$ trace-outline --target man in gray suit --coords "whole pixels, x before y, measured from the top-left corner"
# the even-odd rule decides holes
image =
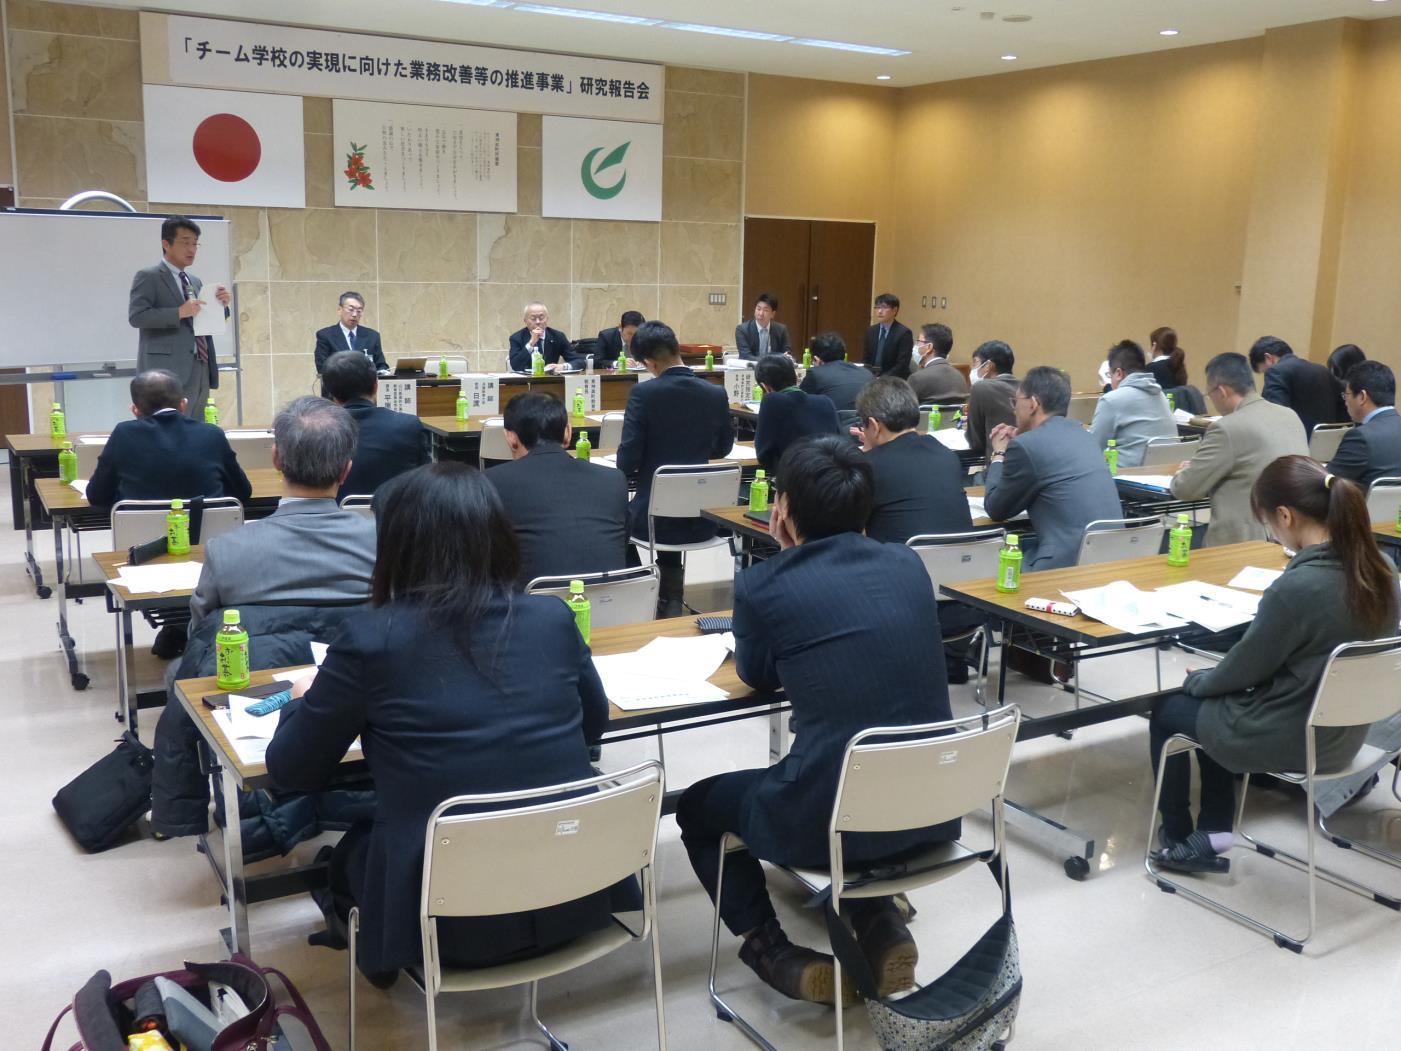
[[[1212,358],[1206,366],[1207,396],[1221,417],[1207,429],[1192,459],[1182,463],[1171,485],[1173,497],[1187,501],[1210,497],[1210,518],[1205,543],[1207,547],[1267,538],[1265,530],[1253,513],[1250,496],[1255,482],[1268,464],[1285,455],[1308,455],[1308,444],[1301,419],[1293,409],[1264,400],[1256,391],[1250,364],[1244,355],[1227,352]]]
[[[1116,487],[1097,443],[1080,424],[1065,418],[1071,395],[1070,381],[1058,369],[1042,366],[1031,369],[1021,382],[1014,399],[1016,427],[1001,423],[989,433],[990,464],[986,476],[985,508],[990,518],[1004,521],[1028,510],[1037,541],[1024,555],[1027,572],[1075,566],[1085,525],[1095,520],[1123,518]]]
[[[768,293],[762,293],[756,298],[753,319],[737,325],[735,336],[737,352],[743,360],[756,360],[765,354],[791,354],[791,346],[786,326],[773,320],[779,305],[778,299]]]
[[[359,513],[338,508],[336,492],[350,471],[357,440],[357,426],[347,410],[319,397],[306,396],[296,399],[279,414],[274,424],[273,464],[283,473],[284,495],[273,515],[211,540],[205,546],[202,573],[191,600],[191,633],[209,611],[230,607],[284,603],[311,605],[367,601],[376,553],[375,521]]]
[[[161,228],[163,259],[159,264],[138,271],[133,278],[129,304],[129,323],[139,331],[137,371],[156,369],[168,371],[179,379],[188,402],[186,411],[189,416],[201,420],[210,390],[218,386],[217,361],[212,337],[194,335],[194,318],[207,304],[201,297],[202,281],[187,270],[195,260],[200,234],[200,227],[187,217],[167,217]],[[227,315],[231,297],[228,289],[220,285],[214,295]]]

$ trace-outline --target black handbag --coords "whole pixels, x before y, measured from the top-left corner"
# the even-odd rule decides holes
[[[115,845],[138,819],[150,809],[153,754],[132,732],[127,731],[118,742],[115,750],[95,763],[58,791],[52,802],[61,820],[80,845],[89,852],[99,852]]]
[[[833,951],[863,996],[880,1045],[884,1051],[989,1051],[1003,1046],[1002,1039],[1016,1018],[1022,987],[1018,944],[1011,912],[1010,886],[1003,886],[1003,914],[955,964],[931,983],[898,999],[883,999],[878,995],[876,979],[848,924],[827,901],[825,909]],[[992,875],[1002,885],[1000,856],[985,858]]]

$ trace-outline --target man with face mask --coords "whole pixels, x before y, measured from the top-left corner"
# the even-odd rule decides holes
[[[953,344],[953,334],[946,324],[924,324],[911,352],[912,370],[909,381],[920,404],[957,402],[968,395],[968,385],[961,373],[948,360]]]
[[[967,414],[967,436],[971,452],[981,455],[986,450],[988,433],[999,424],[1013,424],[1015,417],[1013,401],[1019,381],[1013,374],[1015,359],[1012,348],[1004,341],[995,340],[982,343],[972,354],[970,376],[971,385]]]

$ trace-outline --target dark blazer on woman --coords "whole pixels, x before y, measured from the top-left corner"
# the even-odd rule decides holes
[[[786,449],[795,441],[806,436],[842,433],[832,401],[826,396],[808,394],[797,388],[790,388],[765,395],[760,404],[755,435],[756,454],[761,466],[772,475]]]
[[[591,777],[588,744],[598,741],[607,721],[607,701],[588,649],[577,632],[569,608],[553,596],[518,596],[496,600],[469,630],[470,654],[462,652],[449,625],[410,603],[394,603],[353,616],[333,642],[309,692],[285,708],[266,760],[275,784],[289,791],[317,791],[330,781],[351,742],[359,735],[378,795],[364,885],[357,897],[362,917],[359,964],[366,972],[395,970],[421,961],[419,909],[426,821],[435,806],[452,795],[518,790]],[[484,946],[499,957],[559,944],[608,922],[608,895],[602,894],[534,912],[439,922],[443,959],[479,958]]]

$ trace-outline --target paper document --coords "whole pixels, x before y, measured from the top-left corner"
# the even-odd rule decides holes
[[[329,648],[329,644],[312,640],[309,644],[314,663],[319,668],[323,662],[326,654]]]
[[[224,432],[228,440],[248,440],[262,438],[268,438],[272,436],[273,432],[267,429],[231,429]]]
[[[104,434],[96,435],[79,435],[76,440],[78,444],[89,446],[105,446],[109,436]]]
[[[757,454],[754,445],[737,442],[735,442],[727,458],[757,458]]]
[[[616,706],[627,711],[675,706],[726,699],[725,691],[707,681],[719,668],[729,654],[730,645],[723,634],[680,638],[660,637],[638,650],[630,653],[593,657],[609,700]]]
[[[1284,570],[1274,570],[1251,566],[1243,569],[1230,581],[1228,586],[1232,588],[1240,588],[1258,591],[1263,591],[1275,582],[1282,574]]]
[[[280,720],[280,710],[261,717],[251,716],[243,709],[257,699],[230,694],[228,709],[215,709],[213,715],[241,762],[247,764],[263,763],[269,745]]]
[[[1158,588],[1155,593],[1161,597],[1164,609],[1169,613],[1199,625],[1209,631],[1218,632],[1250,623],[1254,619],[1261,596],[1197,581],[1188,581],[1179,584]]]
[[[591,456],[590,462],[603,466],[616,469],[617,468],[616,455],[604,455],[602,456]]]
[[[1135,474],[1133,475],[1118,475],[1115,480],[1135,485],[1165,491],[1170,491],[1172,482],[1174,476],[1165,474]]]
[[[933,437],[948,449],[955,451],[969,451],[969,445],[966,432],[958,429],[948,428],[932,432]]]
[[[192,591],[197,584],[202,570],[202,563],[197,560],[171,563],[156,563],[138,566],[122,565],[114,583],[133,593],[150,594],[159,594],[177,591]]]
[[[75,479],[67,484],[76,491],[85,499],[89,482],[87,479]]]
[[[205,303],[193,320],[194,332],[195,336],[223,336],[227,331],[224,305],[217,300],[217,291],[220,287],[231,288],[230,283],[222,281],[206,281],[202,286],[198,298]]]
[[[274,679],[285,682],[294,683],[300,679],[312,673],[316,670],[317,665],[300,667],[276,673]]]
[[[1180,408],[1173,409],[1173,418],[1176,423],[1190,425],[1195,417],[1193,413]]]
[[[1064,596],[1078,606],[1084,615],[1130,634],[1136,634],[1186,627],[1187,621],[1168,612],[1165,599],[1154,592],[1144,592],[1127,582],[1119,579],[1101,587],[1061,592]]]

